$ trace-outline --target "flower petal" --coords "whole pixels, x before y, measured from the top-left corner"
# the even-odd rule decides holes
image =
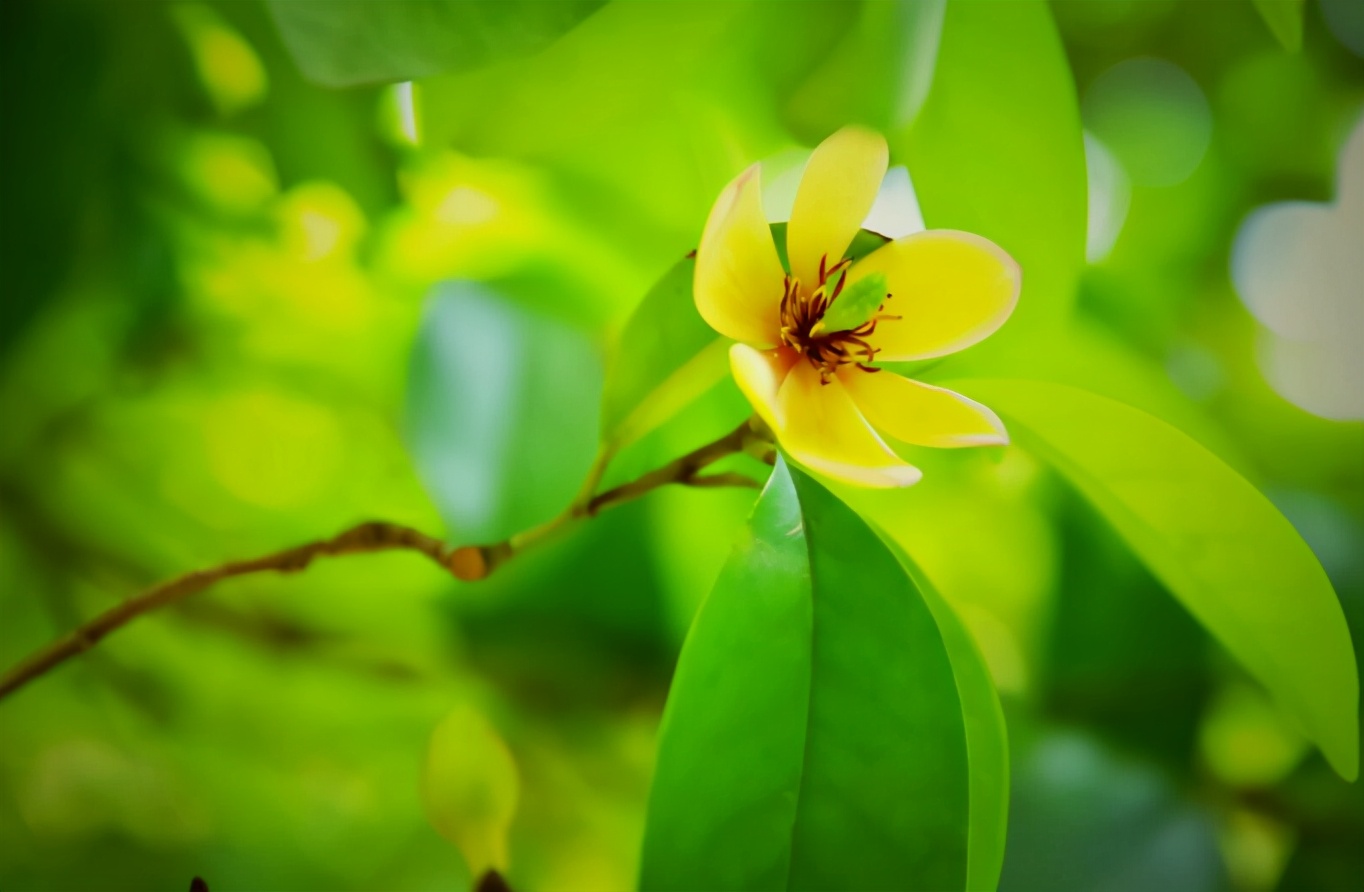
[[[697,252],[694,279],[694,297],[700,315],[721,334],[753,345],[771,347],[779,343],[779,311],[785,272],[781,265],[762,207],[759,166],[755,164],[749,167],[723,190],[712,209],[703,232]]]
[[[841,481],[864,487],[887,488],[908,486],[918,482],[923,473],[902,460],[886,446],[858,410],[851,397],[836,376],[827,384],[822,383],[819,372],[804,362],[796,362],[787,373],[778,393],[774,430],[781,446],[793,459],[817,472]]]
[[[879,133],[860,127],[845,127],[824,140],[813,152],[801,180],[788,226],[787,245],[791,271],[809,290],[817,287],[820,260],[827,254],[829,266],[840,261],[876,198],[888,166],[888,149],[884,138]]]
[[[951,230],[930,230],[900,238],[874,251],[850,269],[848,284],[877,271],[886,274],[890,296],[884,311],[901,319],[882,319],[868,341],[880,350],[877,361],[918,360],[946,355],[973,345],[997,330],[1008,318],[1017,303],[1022,273],[1014,260],[1001,248],[979,235]]]
[[[870,373],[854,370],[841,375],[845,387],[858,408],[874,428],[899,440],[916,445],[948,448],[989,445],[1006,445],[1010,439],[997,415],[987,407],[953,391],[912,380],[888,372]]]
[[[778,394],[783,381],[798,356],[790,350],[759,350],[742,343],[736,343],[730,347],[731,368],[738,386],[768,427],[775,431],[779,428]]]

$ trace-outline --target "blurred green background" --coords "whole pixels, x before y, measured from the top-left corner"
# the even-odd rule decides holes
[[[847,120],[905,123],[927,89],[915,10],[881,2],[576,4],[587,17],[556,44],[489,65],[410,81],[324,88],[303,77],[265,3],[13,0],[1,7],[0,662],[5,665],[130,593],[182,571],[317,538],[369,517],[407,523],[456,542],[489,541],[546,518],[571,498],[594,451],[601,375],[613,338],[647,287],[694,244],[715,193],[747,162],[793,171],[814,142]],[[421,771],[432,729],[452,710],[475,708],[505,740],[521,779],[509,850],[513,885],[528,890],[611,890],[633,886],[659,712],[680,642],[754,496],[750,492],[677,490],[613,511],[481,584],[460,586],[418,556],[395,554],[322,562],[301,575],[237,580],[137,624],[0,705],[0,889],[182,889],[198,873],[215,889],[460,889],[471,881],[464,859],[425,817]],[[906,522],[921,533],[915,557],[968,618],[1004,696],[1016,769],[1003,890],[1340,890],[1364,888],[1364,804],[1075,495],[1023,452],[932,457]],[[1364,423],[1320,417],[1289,401],[1265,380],[1267,333],[1238,297],[1230,273],[1233,244],[1247,214],[1273,201],[1333,199],[1340,153],[1364,110],[1364,34],[1357,6],[1337,0],[1304,4],[1300,50],[1284,47],[1251,2],[1053,2],[1051,8],[1087,142],[1090,229],[1073,312],[1098,361],[1085,372],[1119,395],[1140,395],[1262,487],[1313,547],[1338,590],[1357,645],[1364,640]],[[742,398],[726,383],[622,456],[613,478],[643,470],[715,435],[744,415]],[[1025,107],[1010,133],[953,150],[1084,182],[1084,165],[1048,154]],[[1058,212],[1019,179],[1022,219]],[[915,157],[892,133],[893,165]]]

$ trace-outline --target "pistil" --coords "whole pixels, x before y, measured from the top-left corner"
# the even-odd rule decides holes
[[[853,329],[826,331],[825,316],[842,293],[847,282],[846,272],[852,262],[847,257],[828,267],[827,255],[821,258],[819,269],[819,283],[815,289],[806,294],[799,279],[789,274],[784,279],[784,292],[780,307],[781,339],[784,344],[803,356],[820,374],[822,384],[828,384],[841,366],[852,365],[865,372],[874,373],[881,370],[871,364],[879,350],[868,342],[880,320],[897,320],[901,317],[883,314],[884,300],[868,320]],[[886,292],[885,301],[893,296]]]

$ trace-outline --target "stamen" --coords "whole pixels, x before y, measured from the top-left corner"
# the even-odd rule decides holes
[[[852,330],[828,331],[823,318],[842,293],[847,282],[846,272],[852,264],[851,258],[843,258],[831,266],[825,254],[818,265],[819,282],[807,295],[798,279],[790,275],[785,277],[780,308],[780,341],[804,357],[819,372],[822,384],[831,383],[840,367],[850,365],[867,372],[881,371],[872,365],[879,350],[868,342],[880,321],[898,321],[902,317],[883,313],[884,302],[870,319]],[[886,301],[892,297],[887,292]]]

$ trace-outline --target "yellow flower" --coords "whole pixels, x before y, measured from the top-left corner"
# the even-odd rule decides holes
[[[915,484],[923,475],[889,449],[881,435],[915,445],[950,447],[1006,444],[1009,437],[993,411],[959,394],[893,374],[876,363],[934,358],[967,348],[999,329],[1016,305],[1022,275],[1016,263],[999,247],[978,235],[950,230],[930,230],[894,240],[854,263],[844,256],[874,201],[887,168],[887,146],[881,135],[851,126],[832,135],[814,151],[799,186],[787,233],[788,272],[782,265],[761,206],[760,170],[753,164],[726,187],[712,208],[697,251],[694,292],[699,313],[717,331],[736,340],[729,354],[736,381],[786,453],[805,466],[833,478],[863,486],[894,487]]]

